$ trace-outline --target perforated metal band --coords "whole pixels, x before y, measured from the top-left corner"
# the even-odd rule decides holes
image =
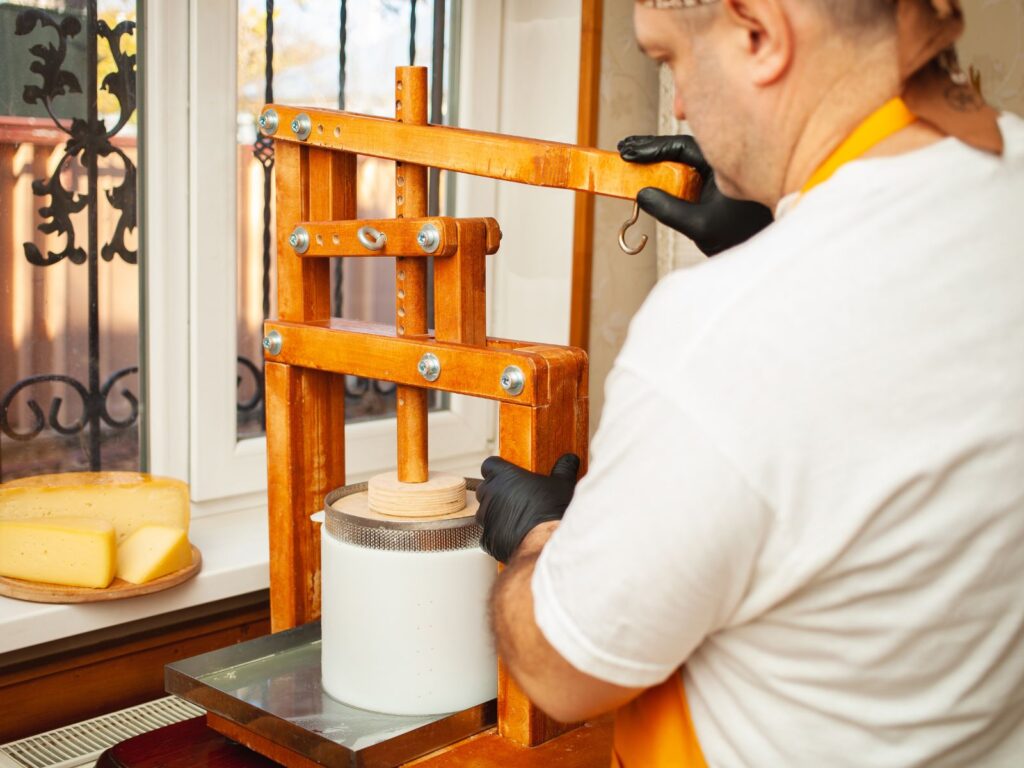
[[[335,540],[364,548],[388,551],[421,552],[438,552],[477,548],[480,544],[482,529],[472,516],[441,520],[430,520],[397,518],[387,521],[371,520],[339,511],[333,506],[338,500],[350,495],[367,492],[367,483],[358,483],[333,490],[325,499],[325,518],[324,531]],[[467,478],[467,490],[474,491],[480,481]]]

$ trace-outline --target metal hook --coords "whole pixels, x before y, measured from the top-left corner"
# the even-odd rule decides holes
[[[635,200],[632,215],[622,226],[619,231],[618,243],[622,251],[630,255],[634,255],[638,254],[643,250],[647,243],[648,239],[648,235],[642,235],[638,246],[632,247],[627,244],[625,238],[627,230],[638,221],[640,210],[638,201]]]
[[[374,228],[369,226],[363,226],[357,232],[357,237],[360,243],[366,248],[371,251],[378,251],[384,248],[387,239],[385,234]]]

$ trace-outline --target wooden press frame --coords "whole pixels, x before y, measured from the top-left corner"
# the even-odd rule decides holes
[[[431,388],[499,402],[499,452],[504,458],[533,471],[548,472],[559,455],[572,451],[586,459],[588,438],[587,356],[583,349],[486,338],[485,331],[484,260],[497,250],[501,233],[493,219],[426,218],[427,166],[504,180],[632,199],[642,187],[655,186],[692,199],[700,182],[694,171],[679,164],[629,165],[613,153],[550,142],[427,125],[426,68],[402,67],[396,71],[396,119],[269,104],[277,121],[266,124],[275,141],[279,319],[266,322],[265,333],[276,341],[266,355],[266,384],[272,629],[279,632],[320,617],[320,529],[309,520],[328,492],[345,484],[344,422],[345,388],[339,376],[348,374],[396,382],[399,478],[413,483],[426,478],[426,394]],[[388,245],[379,255],[396,256],[396,324],[388,327],[330,317],[329,256],[374,254],[355,241],[358,228],[368,225],[388,231]],[[498,733],[518,745],[536,746],[567,730],[543,715],[499,669]],[[356,154],[396,160],[396,220],[356,223]],[[440,234],[435,256],[435,330],[431,335],[426,318],[426,260],[415,236],[429,222]],[[435,382],[426,381],[416,366],[426,352],[437,356],[444,374]],[[502,373],[511,365],[523,371],[523,391],[512,395],[501,386]],[[289,239],[301,225],[309,244],[298,250]],[[308,136],[291,128],[295,120],[308,125]]]

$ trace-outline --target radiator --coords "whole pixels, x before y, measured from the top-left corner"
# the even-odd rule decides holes
[[[91,768],[104,750],[131,737],[168,725],[205,714],[205,711],[180,698],[169,696],[164,698],[42,733],[0,746],[0,768]]]

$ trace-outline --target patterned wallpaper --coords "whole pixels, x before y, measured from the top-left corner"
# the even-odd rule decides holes
[[[1024,0],[964,0],[963,5],[967,22],[966,32],[959,45],[961,62],[965,67],[971,65],[980,72],[983,95],[997,108],[1024,115]]]

